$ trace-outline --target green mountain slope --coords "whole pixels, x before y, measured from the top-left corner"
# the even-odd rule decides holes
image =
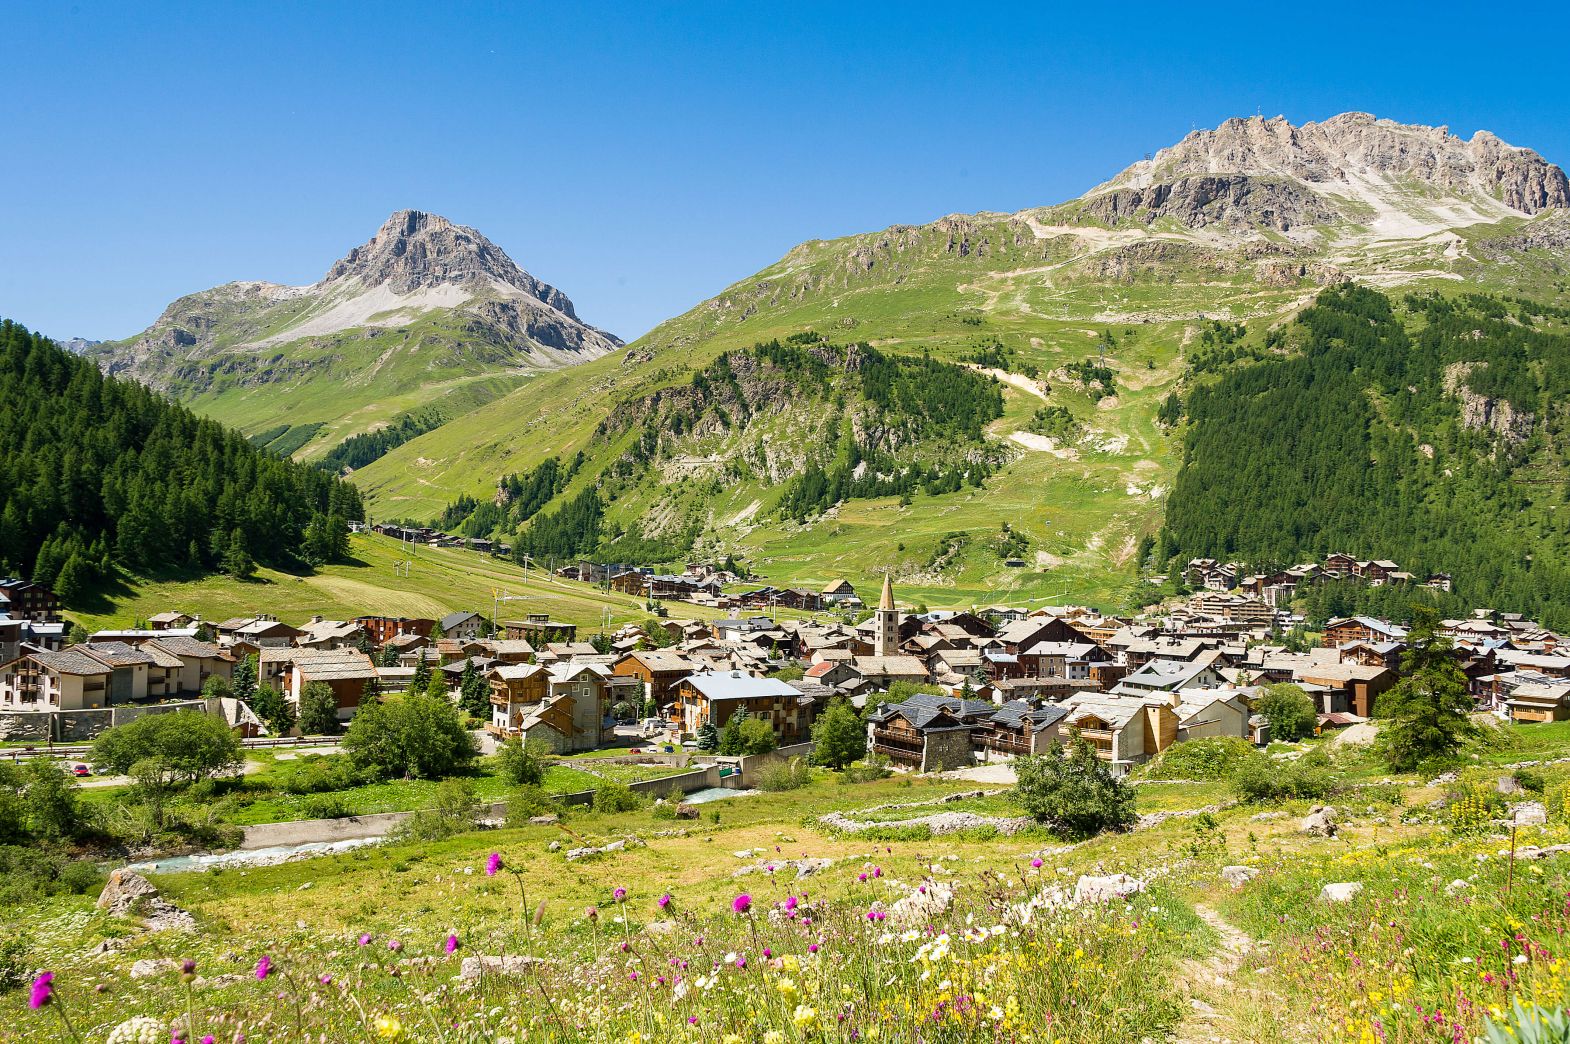
[[[526,273],[480,233],[432,215],[405,211],[394,214],[369,242],[351,251],[316,284],[299,288],[255,281],[228,284],[174,301],[152,327],[132,339],[95,345],[87,351],[110,372],[132,376],[254,435],[271,431],[270,448],[317,458],[351,436],[372,432],[422,410],[452,418],[521,386],[534,374],[602,356],[621,345],[615,338],[582,322],[565,294]]]
[[[358,358],[289,377],[287,352],[270,384],[223,369],[258,352],[217,352],[187,389],[199,407],[237,418],[263,443],[316,459],[351,435],[389,424],[385,437],[346,445],[333,459],[354,462],[354,477],[378,517],[433,520],[506,537],[546,555],[676,561],[691,554],[740,556],[770,581],[809,585],[893,569],[909,598],[938,604],[1066,598],[1117,601],[1138,597],[1135,558],[1160,529],[1182,449],[1169,401],[1205,379],[1192,364],[1248,353],[1325,288],[1350,280],[1382,288],[1507,291],[1545,299],[1566,290],[1570,189],[1560,168],[1482,132],[1469,140],[1354,113],[1299,127],[1254,117],[1193,134],[1071,202],[1009,214],[952,215],[933,222],[806,244],[616,352],[580,351],[567,368],[511,370],[448,311],[373,313],[371,329],[298,341],[321,348],[335,336],[353,339]],[[919,429],[929,397],[884,403],[845,361],[872,355],[900,382],[935,364],[956,387],[966,371],[990,378],[1001,403],[978,426],[946,436]],[[281,298],[245,329],[213,335],[249,345],[315,321]],[[798,371],[782,394],[774,345],[841,360],[820,374]],[[360,291],[393,263],[350,256],[338,267],[355,273]],[[267,400],[285,387],[298,407],[283,415]],[[898,446],[880,445],[875,417],[900,433]],[[413,340],[440,342],[441,351],[386,350]],[[742,370],[759,382],[727,390]]]
[[[1466,142],[1442,131],[1349,114],[1295,129],[1281,120],[1237,120],[1190,137],[1070,203],[1012,214],[953,215],[933,223],[803,244],[769,267],[657,328],[616,355],[548,375],[400,446],[355,474],[377,513],[431,519],[459,494],[485,505],[470,527],[517,532],[498,482],[553,460],[578,463],[551,507],[599,490],[604,525],[594,554],[634,548],[653,560],[682,558],[674,549],[690,537],[699,553],[738,554],[771,581],[807,584],[894,567],[910,597],[947,605],[989,599],[1135,598],[1135,553],[1160,528],[1181,445],[1158,419],[1163,402],[1186,389],[1195,355],[1237,353],[1313,300],[1323,287],[1352,279],[1380,286],[1502,289],[1544,297],[1564,289],[1570,191],[1559,168],[1483,133]],[[650,457],[629,474],[626,433],[617,418],[645,415],[650,398],[682,394],[725,353],[806,335],[834,347],[865,343],[892,360],[931,358],[992,374],[1003,396],[1002,412],[980,434],[989,466],[981,486],[878,495],[865,489],[816,514],[793,510],[792,493],[807,474],[832,464],[837,444],[827,418],[843,407],[803,393],[772,415],[700,432],[656,424]],[[823,389],[858,407],[857,389]],[[472,503],[445,518],[458,523]]]

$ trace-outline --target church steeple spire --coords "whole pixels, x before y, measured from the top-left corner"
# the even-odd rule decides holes
[[[879,606],[875,613],[876,627],[874,646],[874,654],[879,657],[895,656],[899,654],[899,613],[895,605],[892,586],[891,573],[886,570]]]

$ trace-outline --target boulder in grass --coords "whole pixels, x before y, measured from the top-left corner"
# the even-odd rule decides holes
[[[1120,873],[1111,875],[1099,876],[1084,875],[1079,878],[1074,893],[1074,900],[1076,904],[1084,903],[1107,902],[1124,899],[1145,889],[1145,881]]]
[[[488,975],[503,976],[513,976],[523,974],[537,965],[550,963],[547,959],[525,955],[490,956],[483,955],[464,957],[461,963],[459,977],[464,980],[476,980]]]
[[[1257,876],[1259,871],[1255,868],[1238,865],[1224,866],[1220,873],[1222,880],[1234,889],[1240,888],[1248,881]]]
[[[1319,837],[1334,838],[1337,834],[1337,824],[1334,812],[1331,808],[1324,806],[1314,806],[1310,811],[1309,815],[1300,822],[1300,832],[1306,835]]]
[[[132,979],[146,979],[172,972],[180,967],[179,963],[170,958],[149,958],[135,961],[129,970],[129,974]]]
[[[1358,882],[1339,882],[1323,885],[1319,895],[1319,900],[1327,902],[1346,902],[1350,901],[1363,891],[1363,885]]]

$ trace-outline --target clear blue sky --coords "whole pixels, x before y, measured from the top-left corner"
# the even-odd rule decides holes
[[[6,5],[0,112],[7,157],[1,168],[0,313],[55,336],[122,337],[140,330],[174,297],[238,278],[309,283],[399,207],[426,209],[479,228],[529,270],[564,289],[587,319],[629,339],[776,259],[795,243],[982,209],[1007,211],[1069,199],[1146,153],[1232,115],[1283,114],[1297,123],[1351,109],[1470,133],[1483,127],[1562,164],[1570,162],[1570,80],[1565,77],[1566,9],[1312,4],[1239,8],[1162,4],[995,5],[896,3],[683,4],[281,3]]]

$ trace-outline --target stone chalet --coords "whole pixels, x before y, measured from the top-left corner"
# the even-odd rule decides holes
[[[888,758],[895,767],[921,773],[943,771],[975,765],[972,732],[979,724],[992,718],[999,709],[992,702],[917,694],[900,703],[885,703],[867,714],[869,751]]]

